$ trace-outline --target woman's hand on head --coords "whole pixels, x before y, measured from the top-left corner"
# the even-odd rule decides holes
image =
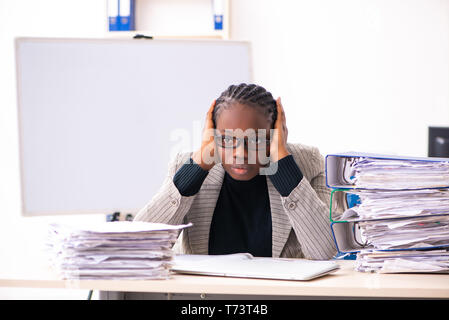
[[[202,136],[202,140],[200,149],[193,153],[192,160],[205,170],[208,171],[215,165],[215,157],[216,159],[215,150],[215,143],[214,136],[215,130],[213,120],[213,113],[215,106],[215,99],[211,105],[207,113],[206,118],[205,126],[203,130]]]
[[[289,155],[290,154],[287,148],[287,141],[288,131],[286,123],[285,113],[281,101],[280,97],[276,100],[277,110],[277,118],[275,122],[273,135],[272,140],[270,144],[270,156],[272,161],[275,162]]]

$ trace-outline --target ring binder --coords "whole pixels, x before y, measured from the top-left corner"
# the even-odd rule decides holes
[[[356,152],[346,152],[344,153],[330,154],[326,156],[325,161],[326,184],[328,188],[335,189],[353,189],[362,190],[367,189],[390,190],[411,190],[432,189],[449,188],[449,158],[408,157]],[[393,189],[389,188],[357,187],[354,181],[353,171],[350,170],[355,161],[360,159],[369,159],[381,161],[386,161],[412,163],[417,163],[423,165],[443,165],[446,171],[444,177],[447,178],[445,184],[431,186],[427,185],[418,187],[398,188]]]
[[[381,219],[373,220],[335,221],[331,223],[331,229],[338,252],[342,254],[347,253],[357,253],[365,249],[370,250],[387,251],[398,251],[415,250],[417,247],[403,248],[381,249],[376,247],[360,238],[356,231],[356,227],[362,222],[370,221],[373,222],[413,219],[417,219],[415,217],[411,218],[402,218]],[[435,249],[449,247],[449,238],[446,243],[432,246],[421,247],[418,249]],[[425,217],[445,217],[449,220],[449,214],[443,214],[439,215],[430,215]]]
[[[109,31],[130,31],[135,30],[135,0],[108,0],[108,13]]]
[[[119,0],[119,18],[120,26],[119,30],[122,31],[130,31],[135,30],[135,25],[134,0]]]
[[[119,31],[120,29],[119,14],[119,0],[108,0],[107,4],[108,16],[109,31]]]
[[[327,155],[325,160],[326,184],[331,189],[329,218],[333,236],[339,255],[350,254],[357,254],[356,270],[363,271],[396,272],[429,272],[429,268],[435,272],[449,272],[449,234],[446,230],[449,225],[449,158],[426,158],[393,156],[352,152]],[[333,211],[333,203],[338,192],[355,195],[361,203],[347,204],[349,209],[339,217]],[[423,269],[415,267],[423,262]],[[402,268],[392,268],[398,265]],[[386,252],[392,253],[386,256]]]

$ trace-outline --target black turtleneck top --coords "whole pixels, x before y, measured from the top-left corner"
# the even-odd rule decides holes
[[[209,254],[227,254],[243,252],[248,252],[255,256],[259,256],[272,257],[272,228],[271,213],[267,185],[266,176],[258,175],[252,179],[247,181],[239,181],[234,179],[227,173],[225,173],[221,190],[214,212],[209,235]]]
[[[220,193],[213,215],[209,236],[209,254],[225,254],[247,252],[254,256],[267,257],[272,257],[272,228],[271,211],[266,176],[258,175],[249,181],[241,181],[233,179],[226,171]],[[286,197],[299,183],[303,176],[292,155],[290,155],[278,161],[278,168],[276,174],[268,176],[280,195]],[[175,185],[182,196],[194,196],[199,190],[208,173],[191,159],[177,171],[173,179]]]

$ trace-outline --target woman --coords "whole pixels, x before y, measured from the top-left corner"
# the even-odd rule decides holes
[[[200,149],[193,153],[179,154],[169,168],[169,174],[160,190],[148,204],[137,213],[135,220],[173,224],[192,222],[193,226],[183,231],[181,247],[183,253],[198,254],[225,254],[241,252],[248,252],[255,256],[290,257],[313,259],[331,259],[336,251],[330,228],[328,217],[329,190],[325,187],[324,161],[317,148],[296,144],[288,144],[285,114],[280,99],[275,100],[263,87],[252,84],[231,85],[213,104],[208,111]]]

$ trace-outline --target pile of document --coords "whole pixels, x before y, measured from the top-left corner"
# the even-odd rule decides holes
[[[50,225],[48,244],[51,253],[52,263],[64,279],[164,279],[169,277],[173,254],[172,247],[176,240],[180,230],[191,225],[171,225],[154,223],[121,221],[119,222],[107,222],[75,227],[71,225],[54,224]]]
[[[361,250],[357,258],[357,270],[362,271],[395,272],[449,272],[449,252],[445,249],[449,247],[449,187],[449,164],[445,162],[437,162],[360,158],[353,163],[354,174],[353,178],[356,188],[365,189],[358,192],[361,200],[361,204],[348,210],[342,218],[356,217],[356,223],[360,231],[361,243],[370,249]]]
[[[358,223],[361,231],[361,237],[368,243],[377,249],[383,250],[394,249],[428,248],[438,246],[449,245],[449,215],[439,215],[435,216],[422,216],[414,218],[368,221],[362,221]]]
[[[449,270],[449,251],[436,249],[434,250],[415,250],[393,251],[361,251],[358,255],[356,262],[356,270],[363,272],[396,273],[447,273]]]
[[[352,193],[357,194],[360,199],[361,204],[345,211],[341,217],[344,220],[355,218],[362,220],[410,217],[432,215],[449,214],[449,189],[422,189],[420,190],[398,190],[394,191],[378,190],[369,190],[351,191]]]
[[[370,158],[357,158],[351,166],[353,171],[353,178],[356,188],[365,189],[389,189],[396,190],[411,189],[434,188],[444,188],[449,186],[449,162],[418,161],[408,160],[394,160]]]
[[[366,272],[383,272],[387,273],[408,272],[449,272],[449,159],[433,158],[402,157],[387,155],[348,152],[326,156],[326,184],[336,192],[345,192],[352,195],[347,203],[352,206],[341,215],[337,213],[332,216],[332,195],[330,217],[332,230],[339,253],[357,253],[356,270]]]

